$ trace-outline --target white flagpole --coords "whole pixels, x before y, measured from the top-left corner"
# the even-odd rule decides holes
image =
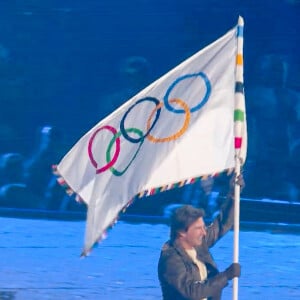
[[[240,208],[240,187],[239,185],[235,183],[235,187],[234,190],[235,194],[234,207],[234,241],[233,258],[233,262],[238,264],[239,260],[239,238]],[[233,280],[233,300],[238,300],[238,277],[234,277]],[[240,173],[240,160],[237,156],[236,160],[235,171],[237,177]]]
[[[237,39],[237,48],[236,69],[236,73],[235,77],[236,81],[235,100],[235,109],[240,109],[245,111],[245,106],[243,84],[243,30],[244,22],[241,16],[238,18]],[[245,153],[242,153],[242,148],[246,149],[246,140],[243,140],[243,134],[245,130],[246,123],[245,114],[243,122],[240,118],[238,121],[235,118],[235,136],[241,139],[240,144],[235,144],[235,172],[236,176],[239,176],[241,171],[241,166],[244,162],[244,157]],[[239,236],[240,214],[240,187],[236,182],[234,190],[235,191],[234,214],[234,236],[233,259],[234,264],[239,262]],[[238,300],[238,277],[233,278],[233,300]]]

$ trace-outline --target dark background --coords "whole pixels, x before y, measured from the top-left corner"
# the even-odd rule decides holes
[[[298,200],[299,182],[299,165],[295,164],[289,150],[284,150],[276,156],[269,155],[269,161],[264,165],[267,172],[276,173],[282,158],[287,159],[287,163],[282,167],[285,175],[279,179],[279,183],[292,176],[292,180],[282,194],[272,195],[270,187],[256,193],[252,191],[254,177],[259,181],[257,170],[252,168],[258,161],[257,152],[265,151],[264,146],[252,151],[252,141],[263,132],[266,124],[256,127],[252,125],[264,109],[268,110],[268,103],[256,103],[255,96],[251,99],[251,90],[253,86],[264,84],[268,87],[280,88],[282,95],[279,101],[288,103],[288,107],[280,102],[278,114],[267,124],[272,128],[276,143],[289,145],[300,137],[296,129],[292,129],[293,135],[286,140],[281,141],[277,132],[285,131],[290,132],[290,127],[299,129],[299,117],[295,108],[300,93],[299,66],[299,19],[300,5],[299,1],[278,0],[244,1],[187,0],[183,1],[155,0],[51,0],[0,0],[0,154],[11,152],[21,153],[27,160],[35,150],[38,131],[45,125],[55,126],[62,134],[65,149],[69,149],[82,135],[104,117],[113,105],[103,98],[125,87],[119,72],[122,61],[131,56],[142,56],[148,61],[148,84],[194,53],[215,40],[236,25],[239,14],[245,19],[244,44],[245,70],[245,85],[250,146],[249,151],[249,180],[248,195],[258,197],[267,196],[289,200]],[[284,82],[277,83],[278,72],[272,67],[263,76],[261,70],[261,62],[265,56],[271,56],[287,67]],[[297,196],[291,196],[290,183]]]

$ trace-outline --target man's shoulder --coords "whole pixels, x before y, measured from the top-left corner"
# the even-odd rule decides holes
[[[172,255],[177,252],[175,247],[174,244],[169,241],[165,242],[162,246],[161,250],[161,254],[165,256],[169,256]]]
[[[184,256],[183,254],[184,250],[175,242],[167,241],[169,242],[164,243],[161,249],[161,256],[166,257],[164,258],[170,257],[168,258],[175,257],[179,257]]]
[[[162,246],[161,250],[162,252],[171,251],[169,250],[173,248],[171,244],[170,245],[170,241],[165,242]]]

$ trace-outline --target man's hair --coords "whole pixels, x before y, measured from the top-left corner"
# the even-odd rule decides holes
[[[174,241],[177,237],[179,232],[186,231],[188,230],[189,226],[193,223],[199,218],[204,217],[205,214],[203,209],[196,208],[190,205],[184,205],[174,210],[174,211],[171,216],[170,223],[170,237],[171,241]]]

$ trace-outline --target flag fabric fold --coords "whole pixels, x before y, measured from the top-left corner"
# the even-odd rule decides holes
[[[141,91],[97,124],[78,141],[57,166],[57,172],[68,189],[74,191],[87,205],[88,209],[84,249],[83,253],[87,254],[96,242],[101,239],[107,228],[113,224],[121,210],[129,204],[136,195],[150,195],[153,190],[171,186],[179,182],[187,184],[199,176],[210,175],[234,168],[235,160],[235,149],[242,149],[245,132],[244,127],[240,125],[245,123],[245,106],[240,98],[237,105],[236,92],[241,84],[235,80],[238,61],[238,51],[237,40],[239,36],[239,26],[236,26],[219,39],[186,60]],[[239,123],[238,130],[235,121]]]

